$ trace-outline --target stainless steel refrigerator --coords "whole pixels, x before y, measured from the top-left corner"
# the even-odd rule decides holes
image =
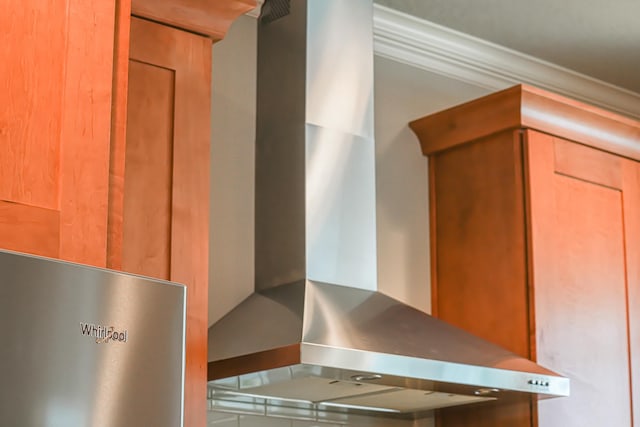
[[[0,250],[0,426],[25,427],[175,427],[183,425],[184,356],[186,288],[178,284]]]

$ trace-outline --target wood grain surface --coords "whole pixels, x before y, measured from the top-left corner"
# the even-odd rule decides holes
[[[255,8],[256,0],[132,0],[132,13],[136,16],[155,21],[171,26],[207,36],[215,41],[223,39],[233,21],[243,14]]]
[[[631,409],[628,330],[626,249],[629,240],[626,235],[625,218],[635,216],[631,221],[637,222],[640,212],[625,211],[623,202],[630,182],[620,180],[618,188],[612,188],[611,176],[623,176],[622,163],[631,161],[585,147],[530,130],[527,134],[527,152],[530,183],[531,227],[533,278],[535,293],[535,337],[538,363],[572,378],[570,398],[540,401],[538,405],[539,426],[567,426],[602,425],[631,426]],[[557,151],[566,150],[566,144],[572,144],[573,164],[561,161],[562,171],[557,170],[555,158]],[[604,156],[593,168],[601,171],[585,177],[584,164],[593,160],[594,156]]]
[[[437,316],[531,359],[571,379],[571,397],[536,401],[502,411],[488,407],[445,409],[438,412],[437,422],[440,427],[559,426],[612,425],[630,427],[640,418],[640,291],[640,207],[639,122],[530,87],[520,86],[412,122],[425,154],[429,154],[430,180],[433,310]]]
[[[636,160],[640,160],[640,122],[626,117],[530,86],[519,85],[413,121],[409,124],[419,138],[423,154],[427,155],[459,145],[467,143],[472,140],[509,129],[527,128],[551,134]]]
[[[9,0],[2,0],[0,18],[3,37],[0,49],[0,92],[2,101],[0,107],[0,199],[26,205],[50,209],[59,209],[59,193],[62,116],[62,105],[66,67],[68,62],[66,56],[66,35],[69,24],[66,11],[69,1],[58,1],[54,0],[17,2]]]
[[[631,380],[633,402],[632,407],[633,420],[635,425],[640,421],[640,239],[637,238],[640,234],[640,199],[640,163],[629,161],[623,163],[623,180],[625,184],[623,202],[624,221],[627,282],[628,337],[630,356],[630,363],[629,367]]]
[[[437,295],[434,301],[438,317],[504,347],[524,357],[529,357],[528,315],[523,182],[520,145],[513,133],[508,131],[444,153],[433,158],[433,176],[431,184],[434,197],[436,246],[431,264],[436,266],[436,279],[432,284]]]
[[[49,255],[72,261],[99,266],[106,266],[106,233],[111,96],[115,3],[95,0],[51,0],[16,2],[3,0],[1,4],[0,25],[3,29],[3,41],[0,45],[0,95],[3,99],[0,114],[0,201],[22,205],[2,212],[8,215],[0,220],[5,226],[15,219],[15,226],[25,233],[24,241],[15,241],[17,235],[12,232],[0,233],[0,247],[20,247],[22,251]],[[13,215],[19,208],[22,218]],[[43,236],[42,242],[32,236]],[[55,241],[58,248],[51,248]],[[29,222],[34,230],[29,231]]]
[[[174,141],[173,131],[174,113],[174,71],[162,67],[136,61],[131,61],[129,68],[128,121],[126,155],[122,260],[122,270],[148,276],[166,279],[170,279],[172,201],[173,185],[172,181]]]
[[[86,264],[105,267],[106,263],[108,200],[108,181],[111,114],[115,10],[115,2],[106,2],[98,0],[69,0],[65,76],[62,109],[62,121],[60,161],[60,258]]]
[[[186,385],[185,390],[185,426],[204,426],[206,421],[208,262],[209,218],[209,164],[212,40],[135,17],[131,23],[130,73],[123,226],[123,270],[134,272],[145,272],[187,285]],[[140,242],[142,235],[151,242]]]
[[[113,74],[113,97],[111,115],[111,141],[109,171],[109,195],[107,233],[107,267],[113,269],[122,270],[122,248],[125,170],[128,78],[131,10],[131,0],[120,0],[117,4],[115,34]]]
[[[523,357],[530,357],[529,294],[526,257],[524,182],[520,137],[518,133],[506,131],[430,156],[430,180],[432,247],[432,310],[437,317],[501,346]],[[510,404],[485,407],[445,409],[438,412],[437,425],[441,427],[530,427],[535,410],[528,401]]]
[[[0,201],[0,248],[55,258],[59,256],[59,211],[16,203]]]

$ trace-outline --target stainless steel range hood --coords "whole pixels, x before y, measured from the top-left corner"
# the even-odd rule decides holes
[[[262,405],[321,411],[362,411],[417,417],[434,408],[491,401],[569,395],[569,380],[376,291],[375,149],[373,135],[373,53],[371,0],[295,0],[288,15],[276,20],[263,19],[258,28],[258,88],[256,162],[256,292],[209,329],[209,381],[211,399],[222,405]]]

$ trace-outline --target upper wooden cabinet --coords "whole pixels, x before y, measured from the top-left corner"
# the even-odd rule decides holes
[[[106,266],[108,239],[119,245],[118,236],[107,232],[108,222],[119,221],[118,212],[122,210],[121,182],[112,177],[124,175],[124,160],[129,31],[131,0],[27,0],[19,2],[3,0],[0,21],[4,37],[0,49],[2,60],[0,64],[0,96],[3,101],[0,110],[0,247],[99,266]],[[255,7],[255,0],[170,0],[156,1],[134,0],[134,13],[151,16],[169,24],[210,35],[213,41],[221,40],[234,19]],[[163,18],[170,11],[176,22]]]
[[[7,1],[1,1],[0,25],[4,39],[0,46],[0,97],[2,101],[0,108],[0,247],[104,267],[106,260],[107,207],[113,43],[116,5],[112,2],[92,0]]]
[[[0,178],[0,248],[40,255],[163,278],[188,285],[185,408],[185,427],[203,427],[206,423],[206,400],[209,185],[209,130],[212,43],[221,39],[234,19],[256,6],[254,0],[169,0],[148,1],[132,0],[1,0],[0,26],[4,37],[0,47]],[[132,12],[148,20],[131,19]],[[166,26],[147,19],[165,22]]]
[[[605,425],[629,427],[640,418],[640,294],[640,164],[640,123],[527,86],[518,86],[410,123],[419,138],[425,155],[429,156],[431,214],[433,314],[571,378],[571,397],[537,401],[515,407],[443,409],[438,416],[438,426],[514,426],[575,427]]]

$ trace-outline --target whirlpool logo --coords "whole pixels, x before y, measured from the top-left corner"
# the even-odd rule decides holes
[[[80,322],[80,326],[82,335],[94,338],[97,344],[106,343],[111,342],[109,341],[126,343],[128,339],[128,330],[116,330],[116,328],[112,326],[106,326]]]

